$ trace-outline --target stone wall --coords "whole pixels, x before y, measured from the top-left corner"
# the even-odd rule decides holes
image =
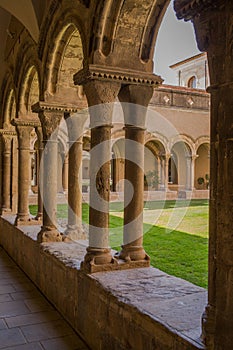
[[[12,225],[8,216],[8,219],[0,218],[0,243],[43,293],[55,306],[80,335],[86,340],[91,349],[115,349],[119,350],[164,349],[185,350],[204,349],[199,338],[201,313],[206,301],[206,292],[201,288],[194,286],[189,283],[170,276],[154,268],[149,268],[109,272],[103,272],[87,275],[80,271],[80,263],[85,253],[85,246],[76,242],[68,243],[61,243],[39,244],[35,239],[40,226],[25,226],[20,229]],[[153,313],[153,309],[158,311]]]

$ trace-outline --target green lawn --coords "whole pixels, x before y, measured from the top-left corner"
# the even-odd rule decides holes
[[[208,227],[208,200],[194,200],[190,201],[180,200],[178,201],[165,201],[146,202],[144,210],[144,247],[151,259],[151,265],[160,269],[170,274],[187,280],[202,287],[207,287],[207,281]],[[122,203],[111,203],[110,210],[110,243],[112,248],[119,250],[122,243],[123,231],[123,208]],[[58,217],[67,218],[67,205],[58,205]],[[83,203],[83,221],[88,223],[88,205]],[[36,214],[36,206],[30,206],[30,210],[32,214]]]

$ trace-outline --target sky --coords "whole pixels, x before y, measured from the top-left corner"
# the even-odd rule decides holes
[[[160,75],[164,80],[164,84],[177,85],[178,81],[175,72],[169,68],[169,66],[182,60],[190,57],[199,53],[196,42],[193,26],[191,22],[185,22],[182,20],[177,20],[175,13],[173,9],[173,0],[169,6],[164,17],[158,34],[157,41],[155,48],[154,61],[154,73]]]

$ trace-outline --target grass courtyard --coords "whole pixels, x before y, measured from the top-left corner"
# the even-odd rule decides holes
[[[177,276],[203,287],[207,288],[207,272],[208,268],[207,264],[208,244],[208,200],[193,200],[189,201],[183,200],[175,201],[157,201],[145,203],[144,210],[144,247],[151,259],[151,265],[164,271],[169,274]],[[119,250],[123,239],[123,210],[122,203],[111,203],[110,208],[110,244],[113,249]],[[67,204],[60,204],[57,209],[59,218],[67,218]],[[87,204],[83,204],[83,221],[88,223],[88,214],[89,208]],[[30,206],[30,213],[36,215],[36,206]]]

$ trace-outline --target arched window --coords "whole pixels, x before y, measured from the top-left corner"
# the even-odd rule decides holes
[[[196,86],[197,80],[195,76],[192,76],[188,81],[187,86],[190,88],[196,88]]]

